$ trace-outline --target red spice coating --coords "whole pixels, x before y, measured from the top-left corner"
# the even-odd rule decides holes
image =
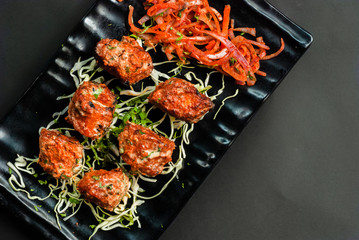
[[[163,111],[168,113],[178,119],[183,120],[187,122],[193,123],[197,123],[202,117],[205,114],[215,106],[210,99],[206,96],[198,91],[193,84],[185,80],[177,78],[173,78],[161,83],[157,86],[155,90],[149,95],[148,100]]]
[[[131,85],[149,76],[153,69],[152,59],[148,52],[147,52],[140,46],[136,40],[128,36],[124,36],[121,41],[114,39],[103,39],[97,43],[96,50],[96,58],[100,66],[113,75],[122,80],[122,81]]]
[[[38,163],[47,173],[51,174],[54,178],[58,179],[60,178],[65,179],[70,178],[79,171],[79,168],[82,160],[83,154],[83,148],[77,139],[73,137],[69,137],[62,134],[56,130],[48,130],[44,128],[41,130],[39,140],[39,146],[40,150]]]
[[[74,126],[75,130],[79,132],[83,135],[92,139],[97,139],[102,137],[106,132],[112,121],[115,109],[116,97],[106,85],[90,82],[84,82],[76,91],[69,105],[67,121]]]
[[[129,122],[128,122],[123,131],[118,135],[119,145],[119,150],[122,155],[122,159],[131,166],[131,170],[134,172],[138,171],[140,173],[149,176],[155,176],[159,174],[163,171],[164,165],[171,161],[172,161],[172,154],[175,147],[174,142],[162,136],[160,136],[151,130],[145,127]]]
[[[119,204],[128,191],[130,184],[128,176],[119,168],[108,171],[103,169],[97,170],[92,170],[86,173],[82,179],[77,183],[77,188],[87,201],[91,202],[110,211],[113,211],[115,207]]]

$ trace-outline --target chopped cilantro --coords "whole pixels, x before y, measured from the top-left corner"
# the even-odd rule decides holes
[[[251,80],[253,80],[254,79],[252,75],[251,76],[250,71],[248,71],[247,77]]]
[[[120,92],[123,90],[118,86],[115,87],[116,89],[117,90]]]
[[[186,9],[184,8],[180,10],[178,14],[179,17],[182,17],[182,12]]]
[[[97,99],[101,93],[102,93],[104,89],[100,87],[99,88],[93,91],[93,96],[94,94],[95,99]]]
[[[65,179],[70,179],[70,177],[64,174],[61,174],[61,177]]]
[[[35,211],[39,211],[39,209],[37,209],[42,207],[42,205],[34,205],[34,207]]]
[[[141,111],[142,112],[138,112],[140,113],[138,114],[141,120],[143,120],[147,118],[147,117],[146,113]]]
[[[179,36],[176,40],[176,42],[178,42],[182,40],[183,36],[180,32],[175,33]]]
[[[232,57],[231,59],[230,57],[230,64],[233,65],[236,63],[237,63],[237,59],[236,59]]]
[[[47,180],[42,181],[44,180],[38,180],[38,182],[42,185],[46,185],[47,184]]]
[[[128,66],[127,65],[125,69],[126,73],[130,73],[130,67]]]
[[[107,45],[107,48],[110,50],[117,48],[116,46]]]
[[[100,188],[106,188],[112,190],[113,186],[113,184],[102,185],[102,182],[100,182],[99,185]]]

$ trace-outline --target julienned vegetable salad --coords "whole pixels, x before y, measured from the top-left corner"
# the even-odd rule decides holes
[[[133,14],[134,8],[130,5],[130,12],[128,17],[128,21],[130,25],[130,31],[144,40],[146,46],[154,46],[161,43],[162,50],[170,61],[176,55],[184,64],[188,58],[195,58],[199,63],[212,67],[225,75],[229,75],[235,79],[238,84],[251,86],[255,84],[256,80],[255,74],[263,76],[267,74],[259,70],[260,66],[260,60],[265,60],[270,59],[280,54],[283,50],[285,45],[283,39],[281,39],[281,48],[274,53],[267,55],[267,52],[270,48],[265,43],[262,37],[256,37],[256,32],[255,28],[235,28],[234,23],[234,19],[230,18],[231,5],[225,5],[223,15],[218,11],[210,6],[207,0],[193,0],[189,1],[183,0],[146,0],[144,4],[147,14],[142,17],[138,22],[143,28],[136,27],[133,21]],[[256,38],[251,40],[243,36],[244,33]],[[235,36],[236,31],[241,34]]]

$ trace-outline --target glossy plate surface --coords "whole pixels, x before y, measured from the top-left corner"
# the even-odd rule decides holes
[[[142,224],[142,229],[117,229],[107,232],[98,232],[93,239],[157,239],[174,218],[208,174],[214,167],[264,101],[274,90],[310,45],[312,41],[310,34],[293,23],[266,2],[261,0],[247,1],[218,1],[210,4],[222,12],[224,4],[231,4],[232,8],[231,14],[232,18],[237,19],[235,26],[248,26],[257,28],[257,36],[262,36],[271,49],[278,49],[280,44],[279,39],[283,38],[286,44],[284,52],[274,59],[262,62],[261,70],[267,72],[267,78],[258,77],[257,85],[249,88],[234,85],[230,78],[226,80],[226,88],[221,98],[215,101],[216,109],[212,111],[201,121],[195,126],[195,130],[191,136],[191,145],[187,146],[187,161],[190,165],[185,164],[179,175],[179,180],[173,181],[161,196],[153,200],[148,201],[138,209]],[[48,69],[37,78],[34,84],[9,114],[0,122],[0,199],[1,205],[9,208],[17,216],[30,223],[48,239],[87,239],[92,231],[88,226],[96,223],[86,206],[74,217],[67,222],[62,222],[62,231],[58,230],[54,213],[48,213],[56,203],[51,199],[40,204],[43,206],[37,212],[34,208],[34,202],[27,199],[24,194],[13,192],[7,182],[9,175],[6,162],[14,160],[17,153],[29,157],[38,155],[38,129],[50,122],[52,113],[63,109],[67,101],[56,101],[56,97],[73,92],[75,88],[68,72],[79,57],[84,59],[92,56],[95,44],[102,38],[120,38],[128,33],[127,17],[129,3],[135,7],[134,19],[141,17],[144,13],[141,2],[137,1],[128,1],[120,2],[107,0],[99,0],[70,35],[49,65]],[[35,189],[36,194],[46,194],[46,188],[39,185],[34,177],[24,178],[31,189]],[[238,96],[227,101],[214,121],[213,117],[223,98],[233,94],[236,88],[240,88]],[[164,54],[160,53],[153,55],[155,63],[164,59]],[[218,89],[221,83],[219,75],[215,75],[219,81],[212,81],[214,89]],[[194,71],[202,76],[208,71],[198,68]],[[182,182],[186,187],[182,189]]]

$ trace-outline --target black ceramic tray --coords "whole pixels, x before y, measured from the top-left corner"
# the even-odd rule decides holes
[[[231,18],[241,20],[236,22],[235,26],[245,26],[256,27],[258,36],[263,36],[265,41],[273,50],[279,48],[281,36],[286,44],[284,52],[274,59],[262,62],[261,70],[267,72],[267,78],[259,77],[256,85],[252,87],[241,86],[235,85],[231,79],[227,79],[226,88],[221,98],[215,101],[216,108],[197,124],[191,138],[191,144],[186,147],[187,155],[186,163],[180,172],[178,180],[173,181],[162,195],[155,199],[148,201],[138,208],[143,228],[117,229],[107,232],[99,231],[93,239],[157,239],[175,217],[194,192],[217,163],[257,110],[283,79],[310,45],[312,41],[311,35],[288,19],[265,1],[261,0],[226,0],[222,1],[210,1],[211,5],[222,11],[225,4],[232,4]],[[48,69],[40,75],[15,107],[0,123],[0,200],[1,206],[10,209],[14,216],[22,219],[49,239],[87,239],[93,230],[87,226],[96,223],[86,207],[68,222],[62,222],[62,231],[59,230],[53,213],[49,213],[55,203],[51,199],[42,203],[38,203],[28,200],[24,194],[13,192],[7,181],[9,175],[6,163],[15,159],[17,153],[22,155],[31,157],[38,154],[38,129],[50,122],[52,113],[61,110],[66,105],[66,101],[56,101],[57,96],[72,93],[75,89],[69,71],[75,62],[80,56],[84,59],[92,56],[95,44],[102,38],[120,38],[128,33],[127,17],[129,3],[135,7],[134,19],[138,19],[144,13],[141,1],[125,1],[121,3],[114,0],[98,0],[93,7],[69,36],[50,63]],[[213,116],[220,104],[221,99],[234,93],[236,88],[240,88],[238,96],[227,101],[217,118],[213,121]],[[30,177],[25,179],[28,185],[39,193],[46,191],[34,178]],[[159,52],[154,57],[155,61],[164,60],[164,55]],[[203,74],[207,70],[196,68],[196,73]],[[37,211],[32,207],[36,204],[43,205]],[[220,86],[220,78],[218,84],[214,84],[214,90]]]

